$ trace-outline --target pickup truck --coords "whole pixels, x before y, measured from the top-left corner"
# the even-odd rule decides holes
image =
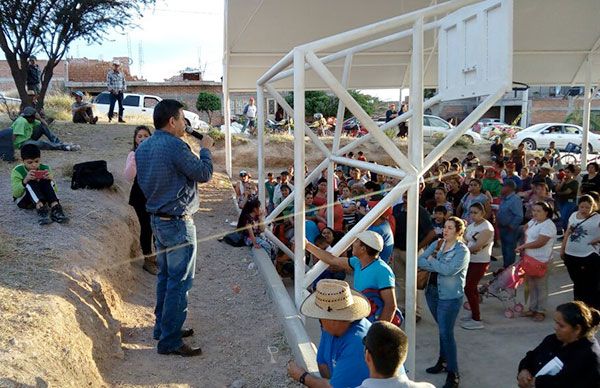
[[[125,116],[145,116],[152,122],[154,108],[163,98],[152,95],[124,93],[123,104]],[[95,114],[102,115],[107,115],[109,110],[110,102],[109,92],[106,91],[99,94],[93,100],[94,110]],[[184,116],[188,125],[195,129],[208,129],[209,125],[200,119],[197,113],[184,110]],[[118,110],[118,104],[115,104],[115,114]]]

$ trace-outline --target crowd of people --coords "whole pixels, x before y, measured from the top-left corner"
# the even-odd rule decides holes
[[[456,320],[464,330],[480,330],[485,328],[481,315],[479,286],[494,260],[492,247],[499,244],[502,252],[502,271],[518,271],[524,280],[527,309],[520,314],[537,322],[545,321],[547,310],[549,267],[555,243],[563,239],[559,258],[564,261],[574,285],[574,298],[594,314],[600,307],[600,215],[597,211],[600,203],[600,168],[596,162],[589,163],[583,175],[575,165],[560,166],[558,152],[552,147],[543,157],[528,157],[522,145],[509,153],[498,140],[490,148],[489,166],[471,151],[463,159],[439,160],[425,175],[420,187],[420,201],[418,226],[419,271],[427,274],[426,283],[422,286],[427,304],[438,326],[440,347],[439,359],[435,365],[427,369],[428,373],[447,373],[446,387],[457,387],[460,381],[454,330]],[[334,176],[334,203],[327,203],[327,170],[305,188],[306,235],[309,266],[323,260],[330,267],[313,283],[312,290],[316,290],[320,279],[344,280],[347,273],[354,274],[353,288],[364,294],[374,307],[366,317],[370,322],[385,321],[400,324],[402,315],[395,313],[404,298],[406,254],[406,195],[386,211],[364,232],[357,234],[355,243],[344,254],[337,256],[330,254],[330,249],[398,183],[398,179],[344,165],[337,165]],[[280,205],[294,191],[294,171],[291,167],[277,176],[269,172],[266,182],[267,203],[253,212],[253,240],[264,230],[264,216]],[[292,249],[294,207],[292,201],[273,222],[273,234]],[[290,258],[266,240],[259,243],[248,240],[248,244],[268,251],[282,276],[293,276],[293,265]],[[250,199],[256,207],[257,184],[253,183],[247,171],[242,171],[236,189],[240,206]],[[346,157],[367,161],[363,151]],[[420,319],[422,302],[417,299],[417,320]],[[327,208],[333,212],[333,223],[328,225]],[[244,224],[237,224],[245,234]],[[600,354],[596,344],[593,351]]]

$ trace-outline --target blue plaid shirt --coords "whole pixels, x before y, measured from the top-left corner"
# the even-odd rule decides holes
[[[157,130],[154,135],[143,142],[136,151],[135,155],[137,170],[137,178],[139,185],[147,199],[146,209],[150,213],[159,213],[177,216],[194,214],[199,209],[199,202],[197,190],[197,182],[203,183],[208,181],[212,178],[213,168],[210,149],[201,149],[199,158],[194,155],[188,145],[181,139],[162,130]]]
[[[117,92],[126,90],[126,82],[125,78],[124,73],[120,71],[116,72],[112,69],[107,72],[107,87],[109,91],[113,91]]]

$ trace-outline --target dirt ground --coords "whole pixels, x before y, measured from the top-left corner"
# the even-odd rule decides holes
[[[0,206],[3,216],[0,235],[0,387],[122,387],[145,386],[186,387],[277,387],[296,386],[285,374],[285,365],[291,356],[282,329],[261,279],[255,270],[247,269],[251,259],[247,248],[234,248],[217,241],[217,237],[231,231],[227,221],[237,220],[229,181],[223,173],[216,173],[211,183],[201,186],[201,210],[195,217],[198,234],[198,264],[194,286],[190,293],[189,312],[186,324],[195,328],[196,334],[190,342],[203,348],[203,356],[191,359],[157,355],[152,337],[155,279],[141,269],[137,238],[138,228],[134,212],[127,204],[129,185],[122,176],[123,165],[131,143],[133,126],[116,124],[91,126],[56,123],[53,128],[62,140],[82,144],[82,152],[43,152],[43,160],[54,169],[62,203],[72,222],[66,225],[38,226],[35,213],[18,209],[11,201],[9,177],[14,164],[0,162]],[[114,189],[101,191],[70,190],[69,173],[76,162],[105,159],[115,177]],[[8,123],[0,117],[0,127]]]

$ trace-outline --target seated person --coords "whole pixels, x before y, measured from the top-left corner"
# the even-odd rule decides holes
[[[304,316],[319,319],[321,326],[321,336],[317,353],[317,361],[320,377],[315,376],[297,365],[294,361],[290,361],[287,368],[289,376],[293,379],[308,387],[329,387],[338,388],[355,387],[361,384],[369,375],[369,370],[365,361],[363,340],[371,324],[365,317],[369,315],[370,309],[368,300],[358,292],[350,289],[348,283],[339,280],[325,279],[318,282],[316,289],[301,305],[300,310]]]
[[[431,383],[419,383],[411,381],[405,373],[403,373],[402,366],[406,359],[408,351],[408,337],[400,328],[387,322],[381,321],[372,324],[364,340],[365,350],[365,360],[369,369],[370,378],[363,381],[359,388],[375,388],[379,387],[396,388],[435,388]]]
[[[23,163],[18,165],[12,170],[11,177],[11,183],[13,199],[14,201],[18,200],[17,207],[24,209],[37,209],[38,217],[38,223],[41,225],[46,225],[52,222],[63,223],[67,222],[68,218],[64,213],[57,196],[50,167],[40,162],[41,156],[40,148],[33,144],[25,144],[21,149],[21,158]]]
[[[237,229],[244,237],[245,245],[254,247],[255,249],[259,249],[263,248],[271,257],[273,254],[273,248],[269,240],[263,236],[264,224],[262,216],[262,210],[260,201],[257,199],[252,199],[247,201],[242,210],[238,220]]]
[[[92,104],[84,101],[84,94],[80,91],[76,91],[71,94],[75,99],[75,101],[71,107],[73,117],[72,119],[74,123],[81,123],[96,124],[98,120],[98,117],[93,115]]]
[[[36,110],[32,107],[26,107],[18,118],[11,125],[14,149],[19,149],[25,144],[34,144],[41,150],[53,150],[76,151],[82,149],[78,145],[62,143],[57,136],[52,133],[49,128],[36,119]],[[48,138],[49,142],[39,140],[43,134]]]

